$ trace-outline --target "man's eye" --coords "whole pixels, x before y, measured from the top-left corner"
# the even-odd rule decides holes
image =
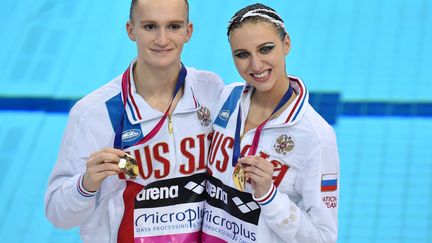
[[[267,54],[269,53],[274,49],[275,45],[268,45],[261,47],[259,50],[261,54]]]
[[[153,24],[147,24],[143,26],[144,29],[148,31],[152,31],[157,29],[157,26]]]
[[[172,24],[167,27],[171,30],[175,30],[173,31],[178,30],[182,27],[180,24],[179,24]]]
[[[233,54],[235,55],[234,56],[238,58],[243,59],[247,58],[249,55],[249,53],[247,52],[237,52]]]

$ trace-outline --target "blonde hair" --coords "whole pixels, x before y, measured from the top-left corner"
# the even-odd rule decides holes
[[[131,1],[129,17],[130,18],[130,22],[133,22],[134,10],[135,7],[138,1],[139,0],[133,0]],[[186,6],[187,14],[187,22],[189,22],[189,5],[188,0],[184,0]]]

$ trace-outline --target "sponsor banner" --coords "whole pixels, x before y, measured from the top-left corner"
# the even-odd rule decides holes
[[[206,196],[206,200],[208,204],[214,207],[222,209],[231,215],[239,219],[255,225],[259,224],[258,223],[260,212],[260,208],[258,204],[252,199],[252,194],[245,192],[240,191],[236,189],[223,184],[220,180],[213,177],[209,176],[207,181],[206,188],[207,193]]]
[[[205,195],[206,173],[201,173],[199,174],[195,174],[191,176],[156,181],[147,185],[145,188],[138,193],[135,199],[135,209],[144,208],[156,208],[166,206],[181,204],[183,203],[200,202],[204,201]]]
[[[205,187],[206,179],[205,172],[187,177],[176,178],[165,180],[161,180],[150,184],[141,190],[135,197],[135,207],[133,217],[133,225],[135,242],[199,242],[202,223],[202,219],[205,194]]]
[[[247,243],[251,242],[256,242],[257,225],[253,224],[247,222],[234,217],[222,209],[205,204],[203,218],[202,217],[203,223],[202,229],[203,233],[201,237],[203,242],[210,243],[235,242]]]
[[[186,204],[182,204],[156,208],[140,209],[135,209],[134,216],[134,227],[135,231],[134,233],[135,239],[159,236],[163,235],[169,238],[177,234],[184,234],[179,238],[192,237],[191,233],[199,232],[201,228],[203,205],[202,203],[190,203]],[[184,241],[172,241],[175,242],[186,242]]]
[[[260,207],[253,199],[250,193],[239,191],[231,187],[225,185],[219,180],[210,176],[207,181],[206,190],[207,194],[206,201],[202,218],[203,222],[203,233],[202,238],[203,242],[213,242],[217,243],[222,242],[240,242],[244,243],[249,242],[256,242],[256,235],[260,212]]]
[[[166,236],[157,236],[141,238],[136,238],[134,242],[137,243],[165,243],[169,242],[176,243],[180,242],[195,243],[199,243],[200,235],[199,231],[195,233],[187,234],[181,234]]]
[[[217,237],[204,233],[202,233],[202,243],[227,243],[227,241],[220,239]]]

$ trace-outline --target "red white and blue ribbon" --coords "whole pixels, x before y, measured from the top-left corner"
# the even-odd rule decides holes
[[[293,90],[290,85],[288,89],[285,93],[269,117],[259,125],[256,129],[248,155],[250,156],[255,154],[258,147],[260,136],[263,128],[273,115],[277,112],[286,104],[293,94]],[[232,166],[235,167],[237,163],[240,156],[240,146],[241,142],[240,133],[242,119],[241,115],[242,113],[241,108],[241,104],[239,104],[239,110],[237,118],[235,134],[234,141],[233,155],[232,162]]]
[[[141,115],[137,106],[132,96],[131,91],[130,67],[123,73],[122,80],[122,96],[124,105],[123,113],[122,111],[123,116],[119,124],[116,129],[115,141],[114,142],[114,147],[118,149],[124,149],[121,145],[121,137],[123,130],[123,124],[124,120],[126,105],[130,105],[128,97],[131,101],[131,102],[135,109],[137,114],[138,119],[141,119]],[[181,64],[181,69],[177,79],[175,88],[173,92],[172,98],[170,103],[164,114],[152,130],[148,133],[139,141],[135,145],[143,144],[148,141],[156,135],[160,130],[169,114],[173,101],[179,91],[184,85],[187,73],[187,71],[183,64]]]

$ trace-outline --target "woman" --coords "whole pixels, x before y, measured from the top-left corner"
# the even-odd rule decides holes
[[[214,119],[214,133],[210,150],[208,165],[209,177],[206,189],[208,194],[205,210],[203,216],[203,242],[335,242],[337,238],[337,208],[339,161],[335,135],[333,130],[327,123],[309,104],[307,89],[299,78],[287,75],[285,57],[290,51],[290,39],[285,30],[283,21],[273,9],[261,4],[253,4],[238,11],[231,20],[228,27],[228,36],[235,65],[246,84],[234,83],[223,90],[218,107],[219,113]]]

